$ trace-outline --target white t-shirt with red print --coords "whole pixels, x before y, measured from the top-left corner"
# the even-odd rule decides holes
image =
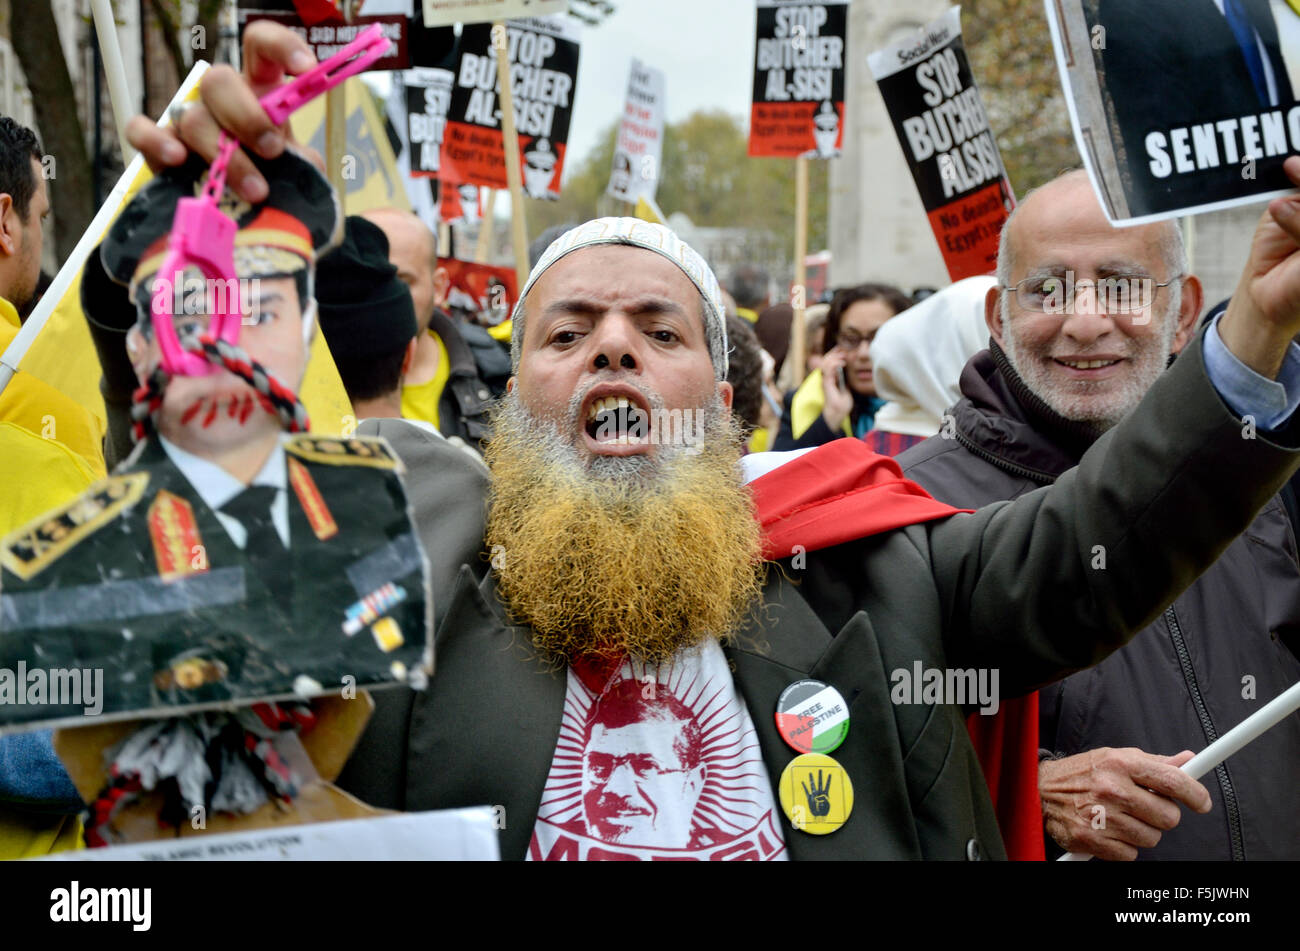
[[[769,777],[749,712],[737,694],[722,648],[714,641],[680,654],[670,664],[650,665],[628,660],[570,665],[563,720],[529,848],[529,860],[783,860],[787,858]]]

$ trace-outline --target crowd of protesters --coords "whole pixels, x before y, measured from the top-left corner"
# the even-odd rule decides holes
[[[1233,393],[1255,392],[1261,433],[1283,427],[1300,393],[1224,383],[1241,369],[1215,329],[1223,308],[1207,309],[1175,224],[1116,230],[1107,223],[1085,176],[1069,172],[1023,200],[1004,230],[997,273],[934,288],[902,289],[861,274],[810,303],[797,325],[787,289],[752,265],[719,275],[728,294],[724,324],[706,330],[728,344],[724,377],[744,454],[806,450],[849,439],[898,462],[888,472],[918,482],[941,502],[969,510],[1074,480],[1074,469],[1131,414],[1144,412],[1143,397],[1194,340],[1205,339],[1187,359],[1203,363],[1234,413]],[[1197,784],[1175,768],[1255,709],[1244,696],[1270,698],[1299,680],[1300,584],[1291,488],[1283,488],[1174,602],[1145,618],[1136,637],[1101,663],[1003,704],[1002,718],[1014,719],[1038,741],[1003,746],[1000,760],[981,760],[1008,855],[1035,859],[1072,849],[1105,858],[1300,859],[1300,816],[1278,796],[1300,783],[1300,723],[1291,718]],[[406,464],[418,524],[427,525],[488,484],[482,459],[520,359],[507,331],[488,333],[487,317],[451,307],[449,282],[429,226],[410,212],[380,209],[346,219],[343,243],[316,263],[319,324],[363,433],[383,434]],[[0,466],[7,488],[0,508],[0,536],[76,496],[98,475],[65,440],[41,435],[42,419],[61,396],[19,376],[0,396]],[[0,858],[35,854],[75,845],[82,801],[54,755],[48,731],[0,739]],[[35,135],[0,117],[0,350],[11,341],[37,300],[46,194]],[[110,472],[131,449],[122,413],[136,384],[123,342],[137,315],[121,293],[117,305],[99,298],[86,310],[102,365],[110,425],[101,465]],[[1068,267],[1083,279],[1062,314],[1044,308],[1043,280]],[[1095,463],[1091,478],[1120,490],[1142,481],[1127,458]],[[1098,283],[1121,264],[1134,292],[1119,303],[1102,301]],[[577,222],[538,237],[530,266],[571,231]],[[461,510],[467,537],[483,531],[482,512],[472,505]],[[458,564],[435,565],[435,585],[451,589]],[[436,469],[458,454],[466,467],[440,481]],[[1015,800],[1015,776],[1032,776],[1032,792]],[[971,734],[985,727],[972,713]]]

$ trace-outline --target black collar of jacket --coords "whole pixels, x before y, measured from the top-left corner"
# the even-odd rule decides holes
[[[507,819],[499,838],[503,859],[525,858],[558,740],[567,692],[565,668],[547,667],[532,647],[529,629],[514,625],[500,599],[491,571],[477,585],[468,567],[462,569],[448,612],[437,633],[435,688],[418,696],[410,723],[404,809],[410,810],[491,804],[503,804]],[[818,836],[794,830],[780,808],[777,781],[795,754],[779,736],[773,715],[781,692],[797,679],[815,678],[836,686],[853,710],[859,695],[887,697],[889,689],[879,664],[865,664],[846,654],[876,649],[872,639],[835,638],[779,570],[772,569],[758,613],[761,620],[724,649],[738,693],[749,709],[771,784],[776,815],[791,859],[837,858],[870,855],[879,836],[864,805],[834,834]],[[861,797],[873,790],[869,766],[891,763],[893,731],[868,729],[865,721],[852,730],[836,755]],[[919,857],[919,843],[908,842],[897,857]],[[898,801],[890,809],[906,816],[907,803]]]
[[[462,437],[477,449],[490,436],[491,391],[479,375],[477,361],[454,319],[436,308],[429,324],[429,331],[438,335],[446,348],[449,365],[449,376],[439,399],[440,422],[445,435]]]
[[[440,337],[447,352],[449,363],[449,379],[460,377],[477,377],[477,367],[472,353],[452,318],[436,307],[427,329]]]
[[[961,372],[960,385],[963,397],[952,409],[958,438],[969,444],[995,466],[1022,474],[1033,474],[1039,483],[1048,484],[1077,464],[1087,450],[1106,429],[1096,424],[1064,418],[1032,391],[1011,365],[1004,352],[993,339],[989,341],[989,349],[976,354]]]

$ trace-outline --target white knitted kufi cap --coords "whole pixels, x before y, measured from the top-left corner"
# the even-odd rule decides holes
[[[531,271],[513,312],[511,351],[513,372],[517,372],[522,347],[524,302],[529,292],[543,273],[562,257],[578,249],[603,244],[620,244],[641,247],[659,254],[671,261],[689,278],[699,291],[704,301],[705,331],[717,380],[725,379],[728,366],[724,307],[717,279],[703,257],[665,226],[629,217],[606,217],[588,221],[566,232],[551,243]]]

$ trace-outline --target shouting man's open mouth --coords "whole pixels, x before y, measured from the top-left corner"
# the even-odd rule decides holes
[[[587,448],[594,454],[618,456],[646,453],[652,442],[651,413],[646,396],[635,388],[626,384],[602,383],[591,388],[580,403],[579,419]]]

